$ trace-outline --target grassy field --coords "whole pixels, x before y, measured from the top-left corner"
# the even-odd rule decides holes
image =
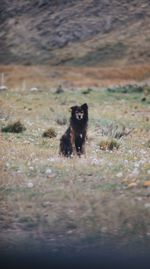
[[[0,69],[5,75],[7,90],[0,91],[0,128],[19,120],[27,129],[21,133],[0,132],[0,211],[0,244],[1,250],[10,250],[21,245],[27,246],[30,241],[30,248],[38,248],[41,242],[50,247],[55,251],[61,248],[75,246],[80,249],[90,246],[97,246],[107,239],[119,240],[119,245],[126,245],[130,241],[144,241],[145,247],[150,245],[150,113],[150,90],[149,81],[150,67],[131,68],[123,70],[103,69],[78,69],[68,68],[26,67],[4,67]],[[89,116],[88,139],[86,146],[86,155],[81,158],[75,157],[68,159],[59,156],[59,140],[68,125],[70,115],[69,107],[76,104],[81,104],[85,102],[89,105]],[[100,147],[101,143],[106,143],[114,138],[119,149],[104,150]],[[53,128],[58,136],[52,138],[46,138],[42,137],[43,132],[49,128]],[[57,87],[61,84],[64,90],[62,93],[57,93]]]

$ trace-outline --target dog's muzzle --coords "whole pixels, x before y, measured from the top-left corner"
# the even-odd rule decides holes
[[[76,112],[76,119],[81,120],[83,119],[84,115],[84,113],[82,112]]]

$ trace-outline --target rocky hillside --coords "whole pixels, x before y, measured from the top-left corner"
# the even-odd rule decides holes
[[[1,0],[0,9],[0,60],[1,64],[29,64],[78,65],[85,65],[90,66],[94,65],[107,66],[150,63],[150,9],[149,0],[80,0]]]

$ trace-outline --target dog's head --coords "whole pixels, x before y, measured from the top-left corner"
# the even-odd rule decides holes
[[[71,117],[77,121],[82,121],[80,122],[87,120],[88,120],[88,106],[86,103],[80,106],[73,106],[69,109],[71,109]]]

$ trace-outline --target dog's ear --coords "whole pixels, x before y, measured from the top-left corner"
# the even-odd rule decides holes
[[[81,107],[84,111],[88,110],[88,106],[87,103],[84,103]]]
[[[69,108],[69,112],[74,112],[72,111],[76,110],[77,106],[73,106]]]

